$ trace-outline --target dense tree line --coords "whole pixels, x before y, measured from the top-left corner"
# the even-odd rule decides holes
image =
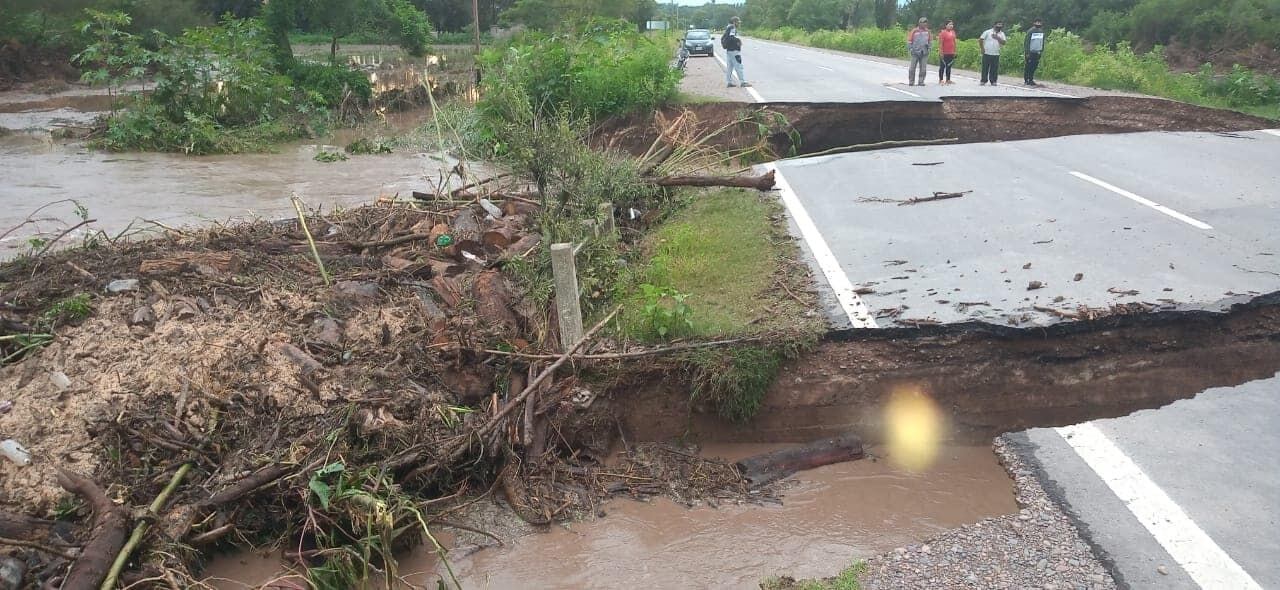
[[[1201,50],[1230,50],[1261,43],[1274,47],[1280,43],[1280,0],[909,0],[900,6],[895,0],[746,0],[745,12],[750,25],[769,28],[792,26],[809,30],[904,25],[924,15],[937,23],[954,18],[963,37],[974,37],[998,17],[1015,27],[1029,23],[1033,18],[1043,18],[1049,27],[1075,31],[1092,41],[1111,45],[1128,44],[1140,49],[1177,43]]]

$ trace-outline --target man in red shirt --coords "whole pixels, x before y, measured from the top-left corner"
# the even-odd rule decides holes
[[[947,20],[945,26],[938,36],[941,58],[939,70],[939,83],[942,85],[949,85],[954,83],[951,80],[952,65],[957,56],[957,39],[955,29],[955,25],[953,20]]]

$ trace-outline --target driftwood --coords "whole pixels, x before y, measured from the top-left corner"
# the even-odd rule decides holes
[[[8,540],[31,541],[42,540],[48,537],[54,522],[32,517],[22,514],[7,512],[0,509],[0,537]],[[0,546],[7,543],[0,541]]]
[[[239,271],[242,265],[241,259],[233,252],[201,252],[179,254],[168,258],[143,260],[140,264],[139,273],[143,275],[162,274],[173,274],[189,271],[194,271],[207,275],[213,275],[234,273]]]
[[[918,197],[909,199],[898,203],[899,206],[912,205],[920,203],[942,200],[957,198],[962,197],[974,191],[971,190],[958,192],[934,192],[932,196],[926,197]]]
[[[115,505],[102,489],[92,480],[65,470],[59,470],[57,479],[60,486],[79,497],[92,509],[94,514],[90,529],[89,540],[84,546],[80,556],[72,566],[61,587],[65,590],[89,590],[99,587],[117,555],[125,544],[128,518],[123,509]]]
[[[818,440],[796,448],[778,450],[750,457],[737,462],[736,465],[748,485],[754,488],[779,480],[797,472],[825,465],[860,459],[864,456],[863,446],[860,438],[854,435],[845,435],[837,437]]]
[[[771,170],[765,174],[753,176],[672,176],[646,179],[651,183],[663,187],[685,186],[706,187],[718,186],[727,187],[752,188],[761,191],[771,190],[775,184],[775,172]]]

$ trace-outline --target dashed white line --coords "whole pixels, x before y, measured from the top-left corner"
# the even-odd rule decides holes
[[[841,267],[838,260],[828,245],[813,221],[777,166],[773,164],[765,164],[763,168],[773,171],[783,202],[800,231],[802,237],[808,245],[851,325],[855,328],[878,328],[877,324]]]
[[[1213,229],[1211,225],[1198,220],[1167,207],[1101,180],[1077,171],[1071,171],[1070,174],[1076,177],[1120,195],[1200,229],[1206,230]]]
[[[1189,516],[1095,425],[1086,423],[1055,429],[1075,451],[1098,475],[1169,554],[1199,586],[1206,589],[1261,590],[1261,586],[1199,527]]]
[[[889,85],[883,86],[887,89],[917,98],[923,98],[922,96],[905,90],[899,89]]]
[[[1262,129],[1261,132],[1273,135],[1280,137],[1280,129]]]

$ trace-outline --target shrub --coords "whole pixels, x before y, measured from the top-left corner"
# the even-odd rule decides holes
[[[669,67],[672,47],[639,34],[626,21],[595,21],[576,33],[556,34],[529,33],[505,47],[488,50],[480,59],[484,72],[483,97],[479,105],[482,121],[493,126],[502,118],[516,115],[511,109],[530,109],[553,116],[563,112],[573,117],[585,117],[591,120],[656,107],[672,99],[679,81],[679,72]],[[521,96],[526,97],[529,105],[516,105],[511,102]]]

